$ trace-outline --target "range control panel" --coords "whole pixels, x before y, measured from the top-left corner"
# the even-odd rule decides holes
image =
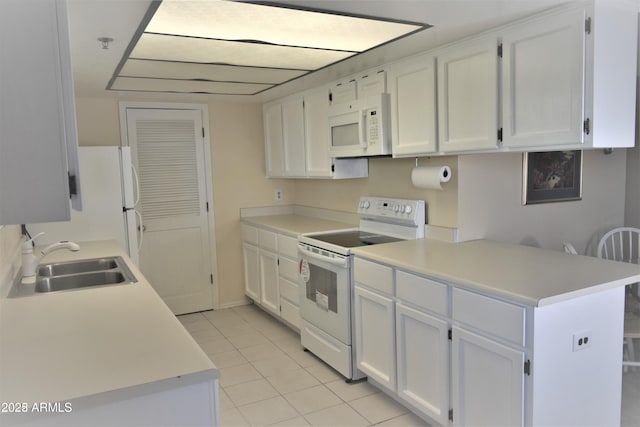
[[[426,213],[425,200],[415,200],[387,198],[365,196],[360,198],[358,209],[358,215],[362,218],[385,221],[385,219],[394,219],[413,224],[425,224]]]

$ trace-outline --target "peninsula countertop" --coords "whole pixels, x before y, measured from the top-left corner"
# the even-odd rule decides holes
[[[219,374],[215,366],[188,333],[115,241],[98,241],[94,242],[80,242],[80,252],[56,251],[46,256],[43,262],[50,262],[118,255],[122,255],[139,282],[131,284],[116,285],[14,298],[0,298],[0,402],[59,402],[188,375],[201,375],[213,379],[218,378]]]
[[[640,265],[610,261],[592,257],[567,254],[563,252],[486,240],[479,240],[457,243],[452,243],[429,239],[418,239],[352,249],[357,256],[452,283],[461,287],[532,306],[543,306],[612,288],[640,281]]]

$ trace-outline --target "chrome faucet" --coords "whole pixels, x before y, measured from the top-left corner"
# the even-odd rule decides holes
[[[28,240],[23,243],[22,254],[22,265],[23,281],[25,278],[28,280],[36,275],[36,269],[42,258],[53,251],[65,249],[75,252],[80,250],[80,247],[77,243],[68,241],[63,241],[51,244],[41,250],[40,254],[36,255],[33,252],[33,243],[35,239],[45,233],[39,233],[39,234]]]

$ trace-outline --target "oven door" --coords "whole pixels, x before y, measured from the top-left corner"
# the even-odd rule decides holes
[[[351,345],[351,318],[350,314],[351,286],[351,257],[332,253],[328,257],[322,254],[328,252],[306,244],[299,244],[300,264],[299,286],[300,292],[300,312],[301,318],[347,345]]]

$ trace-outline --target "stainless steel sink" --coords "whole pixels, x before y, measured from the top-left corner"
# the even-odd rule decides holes
[[[130,282],[125,275],[118,271],[99,271],[80,274],[74,274],[61,276],[39,277],[36,279],[35,292],[52,292],[68,290],[89,287],[117,284],[126,282]]]
[[[109,270],[118,267],[116,260],[113,256],[109,258],[100,258],[67,262],[46,264],[39,267],[37,271],[37,276],[47,277],[83,273],[87,272]]]
[[[122,257],[118,256],[54,263],[40,265],[37,271],[34,289],[36,293],[45,293],[71,290],[91,287],[133,283],[138,281],[130,271]]]

